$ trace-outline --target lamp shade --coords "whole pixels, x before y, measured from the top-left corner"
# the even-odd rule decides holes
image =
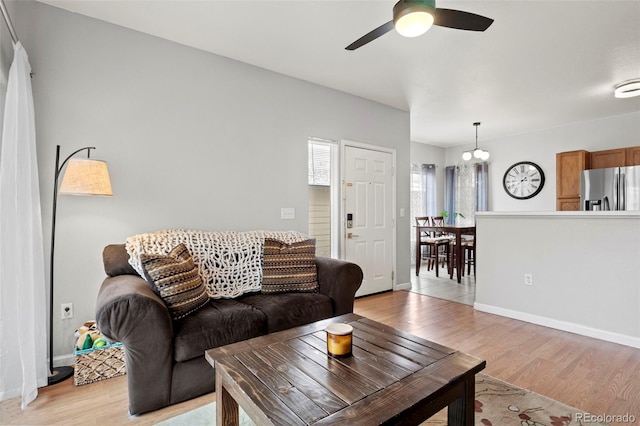
[[[59,193],[63,194],[82,195],[92,195],[111,196],[113,195],[107,163],[103,161],[90,159],[70,159],[68,163],[60,186]]]

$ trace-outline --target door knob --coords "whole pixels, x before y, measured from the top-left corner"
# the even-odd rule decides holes
[[[360,236],[352,233],[348,233],[347,236],[348,239],[356,238]]]

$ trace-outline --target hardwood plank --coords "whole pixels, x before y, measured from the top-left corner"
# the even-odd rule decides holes
[[[233,380],[225,380],[223,386],[236,401],[252,418],[259,418],[263,417],[275,424],[298,425],[306,424],[278,397],[273,397],[274,393],[266,387],[237,360],[233,357],[228,357],[218,361],[216,359],[216,380],[222,376]],[[217,367],[224,366],[224,369]],[[236,390],[241,388],[241,392]]]
[[[394,364],[399,367],[407,370],[411,372],[419,370],[423,366],[404,357],[361,339],[354,335],[353,338],[353,345],[358,348],[365,351],[374,356],[378,357]]]
[[[347,424],[355,422],[361,425],[375,425],[380,424],[380,418],[391,418],[395,420],[391,423],[403,424],[405,418],[401,415],[403,405],[411,407],[418,406],[422,402],[433,398],[436,402],[431,406],[435,410],[441,409],[457,398],[455,392],[451,392],[452,388],[459,390],[464,380],[458,376],[450,376],[444,387],[441,378],[447,376],[450,372],[447,368],[448,363],[443,360],[439,362],[435,362],[412,375],[356,403],[349,407],[319,421],[316,425],[341,424]],[[411,418],[414,411],[410,409],[408,414]],[[396,401],[402,401],[402,405]]]
[[[449,354],[454,352],[452,349],[443,347],[438,345],[440,349],[436,349],[427,344],[418,342],[420,340],[427,342],[422,339],[411,338],[411,336],[407,334],[404,336],[394,333],[390,333],[385,330],[370,326],[359,321],[353,323],[357,329],[382,338],[397,345],[401,346],[415,352],[423,355],[430,359],[435,360],[440,359],[445,354]],[[390,327],[389,330],[393,330]]]
[[[640,384],[640,374],[634,376],[631,372],[640,372],[640,349],[582,336],[483,312],[475,311],[472,307],[405,291],[398,291],[355,300],[355,313],[487,360],[487,368],[482,372],[513,384],[542,394],[592,414],[632,414],[640,419],[640,404],[631,401],[632,397],[625,396],[623,389],[637,389]],[[598,367],[583,363],[581,368],[572,370],[572,364],[579,363],[586,351],[603,352],[608,360]],[[525,366],[538,359],[544,360],[546,366],[555,365],[555,369],[550,372],[540,368],[530,373]],[[620,381],[613,389],[609,384],[609,378],[618,376]],[[567,368],[566,376],[558,377],[555,373]],[[626,359],[632,360],[626,365]]]
[[[295,365],[306,374],[342,400],[350,404],[363,398],[365,394],[355,389],[350,388],[347,381],[340,377],[328,371],[307,357],[300,354],[290,347],[283,344],[274,344],[268,348],[286,359],[290,359],[295,360]]]
[[[353,324],[357,324],[359,328],[367,330],[379,330],[399,336],[408,341],[417,343],[421,346],[413,350],[421,350],[425,347],[429,348],[441,353],[452,353],[456,350],[419,337],[413,334],[404,332],[393,327],[386,326],[383,324],[368,318],[362,318]],[[409,346],[410,350],[415,345]]]
[[[288,360],[271,350],[271,348],[265,348],[255,354],[259,357],[266,363],[277,369],[279,373],[297,387],[301,391],[327,412],[332,413],[340,409],[344,408],[347,404],[298,368],[292,365]]]
[[[368,333],[358,329],[354,329],[353,336],[361,340],[377,346],[386,351],[392,352],[403,357],[425,366],[437,360],[434,357],[426,356],[390,341],[386,338],[381,336]]]
[[[385,324],[487,360],[487,367],[483,372],[518,386],[537,392],[595,415],[628,413],[640,418],[640,349],[625,346],[477,311],[469,306],[405,291],[397,291],[356,299],[355,313]],[[39,389],[39,397],[24,410],[20,409],[20,398],[0,402],[0,424],[23,425],[59,425],[116,424],[150,426],[172,417],[215,401],[215,392],[149,413],[133,416],[128,415],[127,375],[82,386],[74,386],[72,380]],[[526,365],[554,366],[551,372],[537,368],[532,373],[524,370]],[[596,366],[596,359],[607,359],[600,366]]]
[[[367,363],[357,356],[352,353],[352,356],[343,358],[336,359],[339,363],[343,364],[360,375],[367,378],[371,381],[375,383],[378,388],[381,388],[389,385],[398,379],[391,375]],[[301,340],[320,351],[324,351],[326,354],[326,339],[322,339],[315,335],[301,337]]]
[[[282,401],[299,417],[306,423],[311,423],[326,416],[327,412],[317,405],[294,385],[279,374],[277,369],[272,369],[270,365],[266,363],[254,353],[242,353],[235,356],[250,372],[259,377],[262,383],[277,397]]]
[[[302,354],[306,357],[336,376],[342,379],[352,387],[356,383],[356,388],[360,389],[365,395],[379,390],[382,386],[374,382],[367,377],[361,374],[357,371],[349,368],[338,360],[327,356],[326,351],[319,350],[307,344],[301,339],[293,339],[284,343]]]
[[[419,364],[414,364],[415,368],[414,370],[403,368],[359,347],[355,344],[353,344],[352,351],[352,356],[382,371],[386,374],[396,379],[399,379],[407,376],[412,371],[419,368]],[[314,336],[320,337],[320,333],[325,336],[325,342],[327,334],[320,332],[314,334]]]

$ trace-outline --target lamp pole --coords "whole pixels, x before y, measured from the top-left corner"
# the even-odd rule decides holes
[[[95,149],[95,147],[85,147],[77,150],[71,154],[60,164],[60,145],[57,144],[56,151],[52,211],[51,238],[50,263],[50,281],[49,292],[50,296],[49,311],[49,367],[50,375],[48,378],[48,385],[52,385],[63,381],[72,376],[74,371],[72,367],[68,366],[61,366],[54,370],[53,363],[53,323],[54,301],[54,260],[55,238],[56,216],[58,192],[58,183],[61,172],[66,163],[75,155],[83,150],[87,150],[87,156],[89,157],[91,149]]]

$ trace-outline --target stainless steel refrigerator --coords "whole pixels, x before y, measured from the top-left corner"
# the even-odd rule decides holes
[[[620,167],[586,170],[581,172],[581,210],[640,210],[640,166],[632,166],[630,167]]]

